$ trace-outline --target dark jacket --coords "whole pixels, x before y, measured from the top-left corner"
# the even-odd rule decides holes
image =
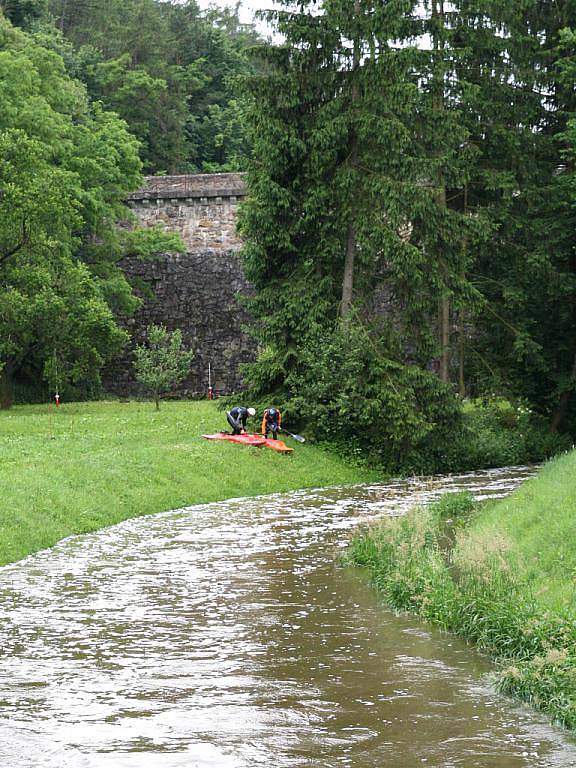
[[[228,422],[233,429],[235,434],[238,434],[246,428],[246,422],[249,415],[247,408],[238,406],[231,409],[227,414],[227,418]]]

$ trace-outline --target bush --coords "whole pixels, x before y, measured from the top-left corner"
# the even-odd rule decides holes
[[[574,682],[576,678],[576,649],[572,648],[552,648],[542,655],[522,662],[516,662],[505,668],[498,682],[498,687],[501,692],[519,698],[537,708],[549,711],[557,722],[571,729],[576,729],[576,699],[574,695]]]
[[[460,471],[539,462],[570,449],[573,440],[567,435],[549,433],[547,420],[543,417],[532,413],[528,407],[523,404],[515,404],[499,398],[489,400],[465,401],[463,405],[463,418],[460,428],[446,445],[438,461],[438,471]]]
[[[55,391],[41,378],[40,374],[36,374],[34,379],[31,375],[28,379],[23,376],[16,379],[14,383],[14,403],[18,405],[27,404],[39,404],[54,403]],[[102,388],[99,378],[96,376],[89,380],[75,384],[67,380],[59,390],[60,403],[78,402],[99,400],[102,396]]]
[[[441,498],[432,508],[441,520],[446,519],[450,519],[454,520],[464,518],[470,514],[476,506],[472,495],[466,491],[461,492],[445,493]]]
[[[340,326],[329,336],[319,332],[308,339],[301,349],[298,368],[287,377],[286,382],[291,396],[289,407],[291,414],[310,427],[318,440],[328,441],[350,455],[364,455],[371,463],[383,465],[390,471],[432,472],[437,466],[437,453],[461,423],[459,406],[449,387],[441,383],[434,374],[419,367],[398,362],[359,325],[346,328]]]
[[[375,337],[358,322],[345,327],[341,325],[329,332],[322,328],[315,330],[293,350],[291,366],[288,371],[271,349],[261,351],[257,364],[250,364],[244,370],[252,386],[246,396],[260,410],[273,404],[281,409],[287,422],[354,461],[384,468],[387,472],[429,474],[460,471],[539,462],[570,448],[572,441],[568,435],[549,434],[545,418],[534,414],[524,403],[515,404],[501,398],[462,401],[431,372],[420,367],[400,362],[404,354],[392,337]],[[274,382],[280,382],[274,395],[266,397],[261,393]]]

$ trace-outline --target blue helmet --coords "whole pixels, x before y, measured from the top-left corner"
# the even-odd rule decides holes
[[[278,412],[277,409],[273,408],[269,408],[271,409],[268,409],[268,416],[274,419],[278,416]]]

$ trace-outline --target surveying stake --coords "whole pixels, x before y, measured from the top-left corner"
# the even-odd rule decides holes
[[[211,374],[211,365],[209,362],[208,367],[208,399],[211,401],[213,398],[213,392]]]
[[[59,407],[60,402],[59,385],[58,365],[57,362],[56,349],[54,349],[53,357],[54,367],[55,391],[54,399],[55,401],[56,407]]]

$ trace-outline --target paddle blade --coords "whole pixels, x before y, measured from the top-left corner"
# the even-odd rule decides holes
[[[305,438],[303,436],[289,432],[285,430],[282,430],[285,432],[298,442],[300,443],[304,443],[305,442]]]

